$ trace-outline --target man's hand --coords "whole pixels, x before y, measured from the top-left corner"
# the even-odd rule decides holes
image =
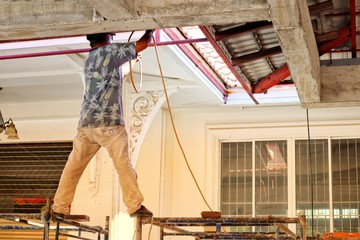
[[[147,48],[149,44],[151,41],[152,35],[154,30],[146,30],[144,34],[136,43],[136,52],[138,53],[142,51]]]

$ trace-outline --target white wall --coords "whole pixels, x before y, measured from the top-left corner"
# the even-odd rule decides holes
[[[243,139],[260,138],[269,139],[286,137],[301,138],[307,139],[306,110],[298,106],[276,107],[257,107],[245,108],[225,106],[223,108],[199,109],[173,109],[174,120],[181,143],[193,172],[208,202],[213,210],[219,210],[219,164],[220,154],[217,148],[219,141],[223,139]],[[143,144],[137,167],[141,186],[145,186],[144,197],[154,211],[156,217],[200,217],[201,212],[209,210],[198,191],[186,165],[181,152],[176,142],[167,111],[163,111],[163,119],[156,118]],[[312,138],[318,138],[324,136],[347,137],[360,137],[360,108],[356,107],[333,109],[309,109],[310,133]],[[161,171],[161,166],[165,171],[160,178],[160,184],[156,183],[158,179],[157,173]],[[155,173],[152,180],[142,178],[151,172]],[[158,159],[159,146],[165,151]],[[152,234],[157,234],[159,228],[153,227]],[[156,201],[163,204],[158,211]],[[161,140],[164,145],[158,146]],[[164,121],[163,126],[158,121]]]
[[[242,129],[233,132],[227,137],[240,138],[246,138],[255,133],[265,138],[272,137],[275,133],[267,130],[272,128],[283,129],[276,134],[307,136],[306,121],[306,111],[299,106],[277,107],[259,107],[245,108],[230,106],[223,106],[218,108],[173,109],[175,124],[178,135],[190,165],[199,184],[213,210],[218,210],[218,192],[213,189],[218,189],[218,181],[214,177],[218,175],[215,165],[219,156],[213,156],[212,133],[224,129]],[[144,204],[153,211],[155,217],[200,217],[201,211],[209,210],[202,199],[186,166],[180,149],[177,144],[167,110],[163,110],[157,114],[146,135],[136,166],[139,184],[145,198]],[[132,239],[133,233],[133,222],[128,216],[124,207],[120,203],[120,194],[118,190],[117,177],[106,151],[102,150],[97,154],[96,185],[90,184],[90,165],[86,170],[79,184],[73,205],[73,213],[86,214],[91,217],[90,225],[97,225],[104,226],[105,216],[109,215],[112,219],[116,219],[111,225],[113,237],[117,239]],[[314,137],[328,134],[328,129],[339,135],[360,136],[360,107],[333,109],[309,109],[311,132]],[[14,120],[22,142],[72,140],[76,133],[77,117],[64,118],[58,119],[39,120],[23,119]],[[297,132],[289,132],[287,126],[297,126]],[[158,227],[152,227],[152,236],[158,236]],[[144,228],[143,236],[147,238],[149,226]],[[2,135],[3,142],[9,141]],[[324,126],[318,129],[315,125]]]

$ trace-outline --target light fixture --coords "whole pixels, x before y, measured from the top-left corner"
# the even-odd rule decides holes
[[[18,135],[17,130],[14,123],[13,124],[13,120],[10,118],[8,121],[4,122],[1,112],[0,110],[0,132],[1,134],[4,130],[5,132],[5,134],[8,135],[8,139],[19,139]]]

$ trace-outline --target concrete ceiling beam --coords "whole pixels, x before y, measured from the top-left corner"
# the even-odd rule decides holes
[[[275,31],[279,39],[282,50],[286,58],[291,74],[293,80],[296,86],[299,97],[302,104],[320,102],[320,64],[318,51],[314,34],[312,27],[308,6],[306,0],[268,0],[270,7],[271,15]]]
[[[350,65],[348,66],[321,66],[320,70],[321,76],[321,102],[317,103],[309,103],[304,105],[304,107],[309,108],[334,107],[353,106],[359,106],[360,102],[360,82],[357,76],[359,76],[360,72],[360,65]]]
[[[114,21],[121,19],[128,18],[132,18],[136,16],[136,9],[135,7],[130,0],[126,1],[127,0],[90,0],[89,2],[93,5],[96,11],[103,17],[107,20]]]
[[[104,32],[110,31],[115,32],[161,28],[201,25],[226,24],[268,20],[270,19],[269,7],[266,0],[250,0],[246,1],[232,0],[194,0],[190,1],[174,0],[118,0],[114,1],[106,0],[92,1],[80,0],[36,0],[32,1],[22,0],[17,1],[0,1],[0,40],[17,40],[73,36],[84,35],[89,33]]]

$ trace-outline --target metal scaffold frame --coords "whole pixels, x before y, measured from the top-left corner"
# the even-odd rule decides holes
[[[306,240],[306,218],[303,214],[296,217],[276,217],[272,216],[264,217],[233,217],[225,218],[221,217],[215,218],[153,218],[150,222],[149,218],[137,218],[136,223],[135,240],[142,240],[142,226],[145,224],[151,224],[159,227],[160,233],[160,240],[162,240],[168,236],[188,236],[193,237],[197,240],[202,239],[297,239]],[[277,230],[274,232],[249,232],[227,231],[224,229],[227,227],[235,227],[238,226],[274,226]],[[297,224],[300,229],[300,234],[298,235],[289,229],[286,224]],[[215,231],[194,231],[194,227],[213,227]]]
[[[44,240],[49,240],[50,229],[55,231],[55,240],[59,240],[59,236],[64,236],[73,238],[78,239],[89,240],[93,240],[81,236],[81,232],[88,232],[96,234],[96,239],[100,240],[102,234],[104,240],[108,240],[109,236],[109,217],[107,216],[105,221],[105,229],[100,226],[91,226],[80,223],[77,221],[71,220],[66,218],[62,219],[49,219],[44,219],[45,213],[33,214],[15,214],[7,213],[5,214],[0,214],[0,218],[4,219],[9,221],[9,225],[0,226],[0,230],[36,230],[43,231],[44,234],[43,237]],[[83,216],[83,219],[89,220],[88,216],[81,215],[79,216]],[[55,222],[55,226],[50,226],[51,221]],[[77,235],[69,234],[69,232],[77,232]]]

